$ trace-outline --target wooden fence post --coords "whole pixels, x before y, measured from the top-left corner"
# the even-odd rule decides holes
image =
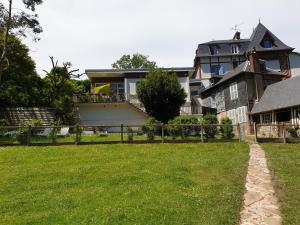
[[[164,137],[164,125],[162,122],[161,127],[161,131],[162,139],[162,143],[164,143],[165,142]]]
[[[257,124],[258,123],[254,122],[254,132],[255,138],[255,142],[257,142]]]
[[[286,136],[286,132],[285,128],[284,123],[282,123],[283,135],[283,142],[286,143],[287,143]]]
[[[79,134],[80,136],[79,132],[80,132],[78,123],[75,128],[76,134],[75,140],[75,144],[78,145],[80,141],[79,138]]]
[[[31,135],[32,129],[31,125],[28,125],[27,138],[27,145],[29,146],[31,143]]]
[[[241,132],[240,128],[241,128],[239,123],[237,123],[237,128],[238,134],[239,142],[241,142]]]
[[[204,140],[204,136],[203,138],[204,134],[204,131],[203,128],[204,130],[203,125],[202,121],[200,126],[201,130],[201,141],[203,144]]]
[[[125,142],[124,141],[124,126],[125,125],[121,124],[121,143]]]

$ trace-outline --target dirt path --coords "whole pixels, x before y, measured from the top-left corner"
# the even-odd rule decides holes
[[[250,144],[250,158],[246,183],[246,192],[244,196],[244,207],[241,213],[241,225],[281,225],[281,216],[278,204],[278,201],[273,188],[271,178],[270,172],[267,166],[266,158],[265,157],[265,153],[258,144]]]

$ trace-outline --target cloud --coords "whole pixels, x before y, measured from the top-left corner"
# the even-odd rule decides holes
[[[300,19],[300,0],[274,1],[270,0],[262,1],[257,0],[245,1],[236,0],[220,1],[188,0],[104,0],[87,0],[83,1],[77,0],[51,0],[38,7],[37,12],[44,30],[39,43],[33,43],[29,40],[24,40],[30,47],[32,56],[36,62],[38,72],[42,75],[42,69],[49,69],[50,63],[48,56],[53,56],[61,62],[70,61],[74,66],[82,71],[88,68],[110,68],[112,63],[123,54],[138,52],[149,56],[161,66],[168,67],[192,66],[197,44],[215,39],[227,39],[232,38],[234,33],[231,29],[235,24],[241,24],[242,37],[247,38],[251,35],[253,28],[257,25],[259,17],[264,24],[284,42],[300,51],[300,32],[298,28]]]

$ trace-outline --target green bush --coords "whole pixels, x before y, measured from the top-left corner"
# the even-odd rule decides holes
[[[0,119],[0,127],[2,127],[9,126],[9,122],[5,119]],[[3,129],[0,129],[0,134],[1,136],[5,134],[7,131],[7,129],[3,128],[5,129],[1,128]]]
[[[296,128],[292,127],[289,127],[285,130],[287,130],[291,137],[296,138],[298,137],[298,133],[299,127],[294,127]]]
[[[179,116],[173,119],[174,120],[169,121],[168,129],[167,130],[169,135],[174,139],[179,136],[184,139],[185,138],[192,135],[197,136],[199,135],[201,130],[200,128],[200,124],[198,118],[193,116]],[[190,125],[196,125],[194,124],[199,124],[199,126],[187,126]],[[181,125],[185,125],[186,126],[181,126]]]
[[[228,139],[232,139],[234,136],[232,122],[232,120],[227,117],[226,118],[222,118],[221,121],[220,131],[222,135],[222,137]]]
[[[27,123],[23,121],[21,121],[20,126],[20,128],[16,131],[14,135],[17,142],[18,142],[23,145],[28,144],[29,127],[28,123]]]
[[[5,119],[0,119],[0,126],[8,126],[9,124],[9,122]]]
[[[81,139],[82,131],[83,133],[83,129],[78,123],[75,127],[75,134],[77,134],[76,137],[76,143],[80,143]]]
[[[218,130],[217,126],[214,125],[218,124],[218,121],[217,116],[212,114],[208,114],[204,116],[202,120],[204,132],[206,137],[209,138],[215,138],[216,133],[217,135]]]
[[[159,135],[161,126],[161,124],[156,120],[152,117],[150,118],[149,118],[146,124],[142,126],[142,131],[145,135],[146,133],[147,138],[149,141],[153,141],[155,139],[155,135]]]
[[[50,131],[49,136],[53,144],[55,144],[57,140],[57,135],[59,131],[59,128],[57,127],[55,127]]]
[[[127,133],[127,138],[128,142],[133,142],[133,135],[134,137],[133,133],[133,129],[131,127],[127,127],[126,131]]]

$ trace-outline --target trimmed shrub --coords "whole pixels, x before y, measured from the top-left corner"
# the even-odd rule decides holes
[[[133,142],[133,135],[134,137],[133,133],[133,129],[131,127],[127,127],[126,130],[127,134],[127,138],[128,142]]]
[[[222,135],[222,137],[228,139],[232,139],[234,136],[233,130],[232,121],[230,118],[226,117],[227,118],[222,118],[221,121],[220,131]]]
[[[174,139],[179,136],[184,139],[185,138],[192,135],[197,136],[199,135],[201,130],[199,121],[197,117],[191,116],[179,116],[174,119],[170,121],[169,122],[168,128],[167,130],[169,135]],[[187,126],[190,125],[196,125],[194,124],[199,124],[199,126]],[[182,125],[187,125],[185,126],[180,126]]]
[[[216,125],[218,124],[218,120],[216,115],[210,114],[208,114],[203,117],[202,122],[204,127],[203,127],[205,135],[208,138],[214,138],[218,131],[218,129]]]
[[[296,128],[290,127],[289,127],[285,130],[287,130],[291,137],[296,138],[298,137],[298,133],[299,127],[294,127]]]
[[[160,132],[160,130],[161,124],[156,120],[152,117],[150,118],[149,118],[146,124],[142,126],[142,131],[145,135],[146,133],[147,138],[149,141],[153,141],[155,139],[155,135],[159,134]]]

